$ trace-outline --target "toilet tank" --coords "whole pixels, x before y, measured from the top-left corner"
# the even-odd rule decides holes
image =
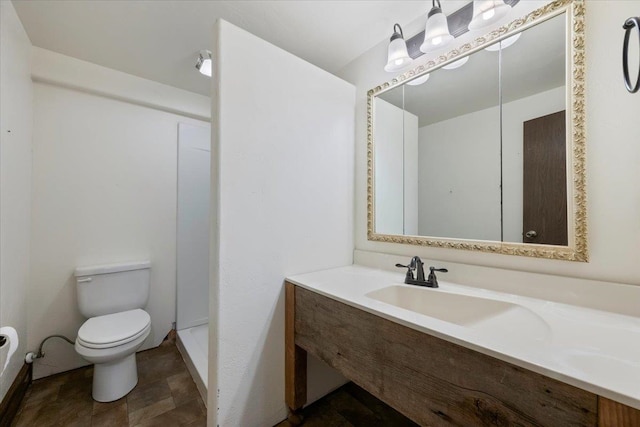
[[[84,267],[78,267],[75,271],[78,303],[80,311],[87,318],[145,307],[148,301],[150,284],[150,262],[146,261]]]

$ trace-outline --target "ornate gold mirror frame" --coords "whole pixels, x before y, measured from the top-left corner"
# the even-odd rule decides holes
[[[585,132],[585,99],[584,88],[585,76],[584,9],[584,0],[556,0],[477,39],[402,74],[387,82],[368,91],[367,98],[367,205],[368,219],[367,223],[368,239],[372,241],[418,245],[422,246],[479,251],[494,253],[584,262],[588,262],[587,238]],[[568,153],[572,153],[572,178],[573,186],[568,185],[567,191],[570,207],[568,221],[569,246],[558,246],[524,243],[512,243],[400,235],[380,234],[375,232],[374,161],[375,152],[373,132],[373,102],[375,97],[408,81],[439,68],[482,49],[490,44],[504,39],[515,33],[526,29],[565,12],[567,13],[567,27],[570,31],[570,41],[567,51],[567,57],[571,58],[570,71],[567,84],[569,87],[567,105],[571,105],[571,113],[567,135]]]

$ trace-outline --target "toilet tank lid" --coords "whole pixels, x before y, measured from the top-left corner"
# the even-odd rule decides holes
[[[75,277],[88,276],[102,274],[121,272],[145,269],[150,269],[150,261],[139,261],[135,262],[132,262],[113,264],[93,266],[75,268]]]

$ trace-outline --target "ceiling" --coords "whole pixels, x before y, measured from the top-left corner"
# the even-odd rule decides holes
[[[218,18],[224,19],[330,72],[336,72],[358,56],[390,35],[394,23],[406,24],[427,12],[431,2],[423,1],[312,1],[308,0],[264,1],[84,0],[12,0],[15,8],[32,42],[36,46],[169,85],[205,95],[209,94],[210,80],[196,72],[194,68],[198,50],[211,48],[213,25]]]

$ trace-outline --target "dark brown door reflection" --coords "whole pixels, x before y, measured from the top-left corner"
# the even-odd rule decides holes
[[[523,242],[530,243],[556,245],[568,245],[567,224],[566,152],[566,133],[565,110],[552,114],[524,122],[524,137],[523,160],[524,164],[523,189]]]

